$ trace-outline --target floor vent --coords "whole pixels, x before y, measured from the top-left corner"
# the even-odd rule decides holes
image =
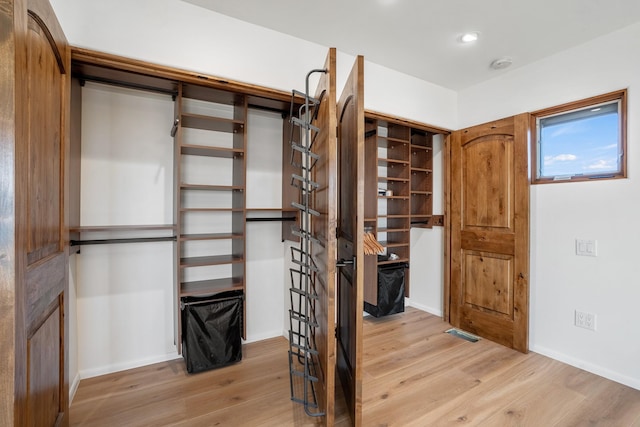
[[[453,336],[464,339],[465,340],[473,343],[478,342],[480,338],[469,333],[453,328],[449,329],[444,332],[447,333]]]

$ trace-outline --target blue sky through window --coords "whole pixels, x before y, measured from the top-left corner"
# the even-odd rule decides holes
[[[544,125],[544,119],[541,119],[540,148],[540,176],[549,177],[584,174],[585,175],[604,175],[620,171],[619,123],[617,111],[605,114],[575,119],[556,124]]]

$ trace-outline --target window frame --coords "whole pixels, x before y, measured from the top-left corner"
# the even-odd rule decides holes
[[[578,182],[620,179],[627,177],[627,89],[616,91],[536,111],[530,113],[531,121],[531,140],[530,144],[531,156],[531,184],[544,184],[568,182]],[[538,126],[538,120],[550,116],[570,112],[574,110],[584,109],[592,106],[595,107],[600,104],[613,102],[614,101],[619,101],[620,145],[620,171],[601,175],[577,175],[564,177],[560,179],[553,177],[538,177],[538,167],[540,160],[540,156],[538,140],[539,135]]]

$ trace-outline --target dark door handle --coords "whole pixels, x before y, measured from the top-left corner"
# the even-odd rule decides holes
[[[349,260],[341,259],[336,262],[336,267],[344,267],[348,265],[354,265],[355,263],[355,259]]]

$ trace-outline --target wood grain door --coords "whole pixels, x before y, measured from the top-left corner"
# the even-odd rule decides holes
[[[322,72],[314,98],[321,100],[317,116],[312,124],[320,129],[313,143],[312,150],[320,157],[313,170],[313,180],[320,185],[314,193],[313,206],[321,215],[317,217],[311,216],[312,234],[318,239],[313,244],[311,250],[314,263],[318,269],[315,282],[315,291],[318,295],[318,301],[314,308],[314,317],[319,325],[313,338],[319,355],[319,371],[317,372],[319,381],[318,402],[319,408],[326,414],[323,418],[324,425],[332,426],[334,422],[335,378],[335,279],[337,196],[336,99],[336,48],[331,48],[327,56],[324,67],[326,73]]]
[[[528,352],[529,249],[529,238],[528,113],[454,132],[451,139],[451,265],[450,322],[454,326],[523,352]]]
[[[37,426],[68,425],[68,387],[67,326],[68,252],[65,202],[66,152],[68,145],[69,72],[70,66],[69,47],[49,3],[45,0],[16,0],[8,3],[13,7],[15,51],[15,158],[13,174],[15,179],[13,198],[15,210],[14,217],[15,268],[12,280],[15,292],[14,321],[14,401],[13,425]]]
[[[337,106],[338,122],[338,185],[339,191],[338,218],[338,259],[348,261],[338,270],[337,291],[337,369],[351,417],[353,425],[360,426],[362,419],[362,381],[361,376],[362,362],[362,353],[364,253],[363,245],[364,223],[364,103],[364,61],[362,56],[358,56],[350,74]]]

